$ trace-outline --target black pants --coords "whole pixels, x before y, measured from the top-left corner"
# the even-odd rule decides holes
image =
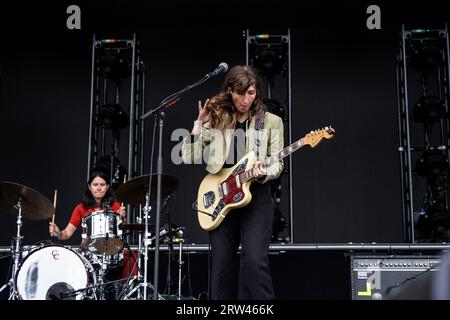
[[[251,185],[252,200],[248,205],[242,208],[232,210],[217,229],[210,232],[211,254],[211,299],[256,299],[261,300],[274,299],[274,293],[269,264],[268,253],[272,233],[273,211],[273,200],[270,194],[270,187],[266,184],[255,183]],[[238,250],[240,242],[242,247],[239,259]]]

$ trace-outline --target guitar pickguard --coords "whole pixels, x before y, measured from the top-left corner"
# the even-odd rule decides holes
[[[246,167],[248,162],[248,158],[246,159],[238,166],[233,170],[232,175],[235,175],[240,172],[244,170],[245,170]]]

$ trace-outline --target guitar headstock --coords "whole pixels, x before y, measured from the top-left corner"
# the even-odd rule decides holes
[[[323,139],[330,139],[334,137],[335,130],[330,126],[331,127],[326,127],[322,129],[314,131],[312,131],[303,138],[304,142],[304,144],[308,144],[309,145],[313,148],[317,146],[321,143]]]

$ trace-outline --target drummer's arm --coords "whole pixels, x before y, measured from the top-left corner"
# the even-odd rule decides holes
[[[58,226],[55,224],[51,222],[50,223],[50,232],[51,236],[57,237],[60,240],[66,240],[70,238],[73,235],[77,228],[73,225],[74,224],[68,223],[68,224],[64,230],[59,230]]]
[[[73,224],[69,223],[68,224],[65,229],[64,229],[60,232],[59,239],[60,240],[65,240],[69,239],[73,235],[77,228],[73,225]]]
[[[117,213],[120,214],[120,215],[125,223],[126,217],[126,209],[122,203],[121,206],[118,210]]]

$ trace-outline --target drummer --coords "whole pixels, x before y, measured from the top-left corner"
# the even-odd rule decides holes
[[[82,202],[75,207],[73,211],[69,222],[63,231],[54,223],[50,221],[49,231],[51,236],[56,237],[60,240],[69,240],[76,230],[81,224],[83,218],[93,212],[106,210],[115,212],[121,215],[124,220],[126,213],[125,208],[120,203],[116,201],[110,189],[109,178],[103,171],[93,171],[89,178],[84,194]]]
[[[124,222],[126,213],[125,207],[115,200],[114,196],[110,189],[109,178],[107,174],[102,171],[98,171],[94,170],[91,174],[87,183],[82,202],[77,205],[74,209],[69,222],[63,231],[54,223],[50,221],[49,231],[51,236],[56,237],[60,240],[66,240],[71,238],[77,228],[81,226],[82,219],[93,212],[104,211],[113,211],[120,215]],[[129,250],[123,249],[123,260],[120,264],[109,270],[105,277],[107,281],[117,280],[121,278],[125,279],[129,276],[137,276],[137,268],[135,268],[137,257],[137,253],[134,251],[130,252]],[[106,297],[109,299],[114,299],[112,293]]]

